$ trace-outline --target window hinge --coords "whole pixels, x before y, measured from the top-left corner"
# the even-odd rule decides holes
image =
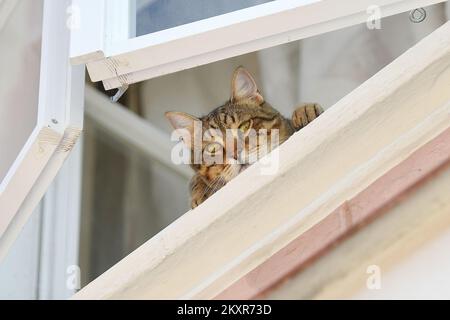
[[[113,97],[111,97],[111,101],[114,103],[117,103],[119,100],[125,93],[128,90],[129,86],[128,84],[123,84],[125,85],[121,86]]]

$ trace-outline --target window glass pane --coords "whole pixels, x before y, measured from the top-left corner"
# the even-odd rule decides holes
[[[136,2],[136,35],[139,36],[197,21],[253,6],[269,2],[274,0],[182,0],[131,0]]]

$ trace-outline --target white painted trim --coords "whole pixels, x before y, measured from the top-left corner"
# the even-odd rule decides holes
[[[67,23],[72,24],[70,56],[72,59],[73,64],[83,64],[98,59],[104,58],[104,52],[106,36],[105,34],[106,21],[106,0],[72,0],[71,5],[67,7],[66,11],[67,15]]]
[[[103,57],[97,56],[93,58],[72,55],[72,62],[76,64],[81,62],[86,63],[92,81],[103,81],[106,89],[116,88],[151,78],[258,50],[305,38],[367,21],[371,13],[366,12],[369,6],[379,5],[382,18],[418,7],[434,4],[446,0],[349,0],[345,1],[323,0],[279,0],[180,26],[131,39],[116,42],[103,46]]]
[[[0,286],[0,296],[7,298],[37,299],[41,300],[56,299],[67,299],[76,292],[73,288],[66,285],[70,276],[77,276],[68,267],[78,265],[79,228],[81,191],[80,185],[81,179],[81,156],[82,146],[78,142],[73,151],[49,189],[40,204],[26,224],[18,239],[14,243],[5,259],[0,262],[1,270],[6,273],[1,276],[7,281]],[[22,277],[19,281],[19,288],[15,288],[17,277]],[[27,261],[31,265],[16,265]]]
[[[48,128],[35,129],[5,178],[0,186],[0,239],[3,243],[3,236],[27,195],[33,187],[41,173],[45,168],[52,155],[56,150],[58,145],[62,139],[62,134]]]
[[[132,13],[131,10],[135,8],[130,1],[116,0],[107,0],[106,6],[105,25],[105,39],[106,51],[111,44],[127,40],[132,37],[131,20],[130,18]]]
[[[128,0],[98,0],[94,1],[86,0],[72,0],[72,5],[68,8],[69,20],[73,24],[70,56],[73,64],[83,64],[104,58],[104,53],[107,49],[113,43],[124,41],[135,35],[135,20],[131,18],[132,11],[135,10],[135,2]]]
[[[187,165],[175,165],[171,160],[171,155],[172,143],[170,140],[170,136],[159,129],[151,125],[151,123],[141,118],[118,104],[113,103],[105,96],[91,87],[86,87],[86,115],[100,126],[119,139],[141,151],[150,158],[159,162],[171,170],[188,179],[193,176],[193,172]]]
[[[70,3],[70,0],[45,0],[44,5],[43,37],[41,55],[41,73],[39,97],[39,106],[37,126],[3,181],[0,186],[0,260],[4,257],[33,210],[37,205],[73,147],[82,129],[83,119],[84,70],[83,66],[71,67],[69,63],[70,30],[66,26],[66,17],[65,13]]]
[[[347,200],[351,199],[422,146],[450,127],[450,92],[447,87],[450,82],[450,22],[448,22],[405,53],[328,110],[320,117],[280,146],[278,171],[272,175],[261,175],[263,164],[257,163],[241,174],[197,208],[187,213],[82,290],[74,297],[78,299],[176,299],[180,298],[199,299],[213,298],[275,253],[321,221]]]
[[[80,273],[76,275],[77,269],[70,269],[70,267],[78,268],[80,220],[82,163],[82,143],[77,143],[69,157],[59,172],[45,196],[42,202],[42,212],[40,254],[40,267],[38,289],[38,296],[41,300],[64,299],[70,298],[79,288],[73,287],[67,285],[69,277],[80,277]],[[70,285],[77,283],[75,279]]]

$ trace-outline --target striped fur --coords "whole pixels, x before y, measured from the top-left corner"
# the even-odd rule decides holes
[[[201,155],[210,154],[221,160],[212,162],[203,161],[191,165],[195,172],[190,184],[191,198],[191,207],[194,208],[202,203],[245,169],[252,163],[249,155],[266,150],[259,157],[272,150],[271,137],[274,129],[278,130],[279,144],[283,143],[296,131],[301,129],[320,115],[323,111],[320,105],[312,103],[299,106],[294,112],[292,119],[287,119],[263,99],[251,75],[244,68],[240,67],[234,73],[232,83],[232,96],[225,104],[215,109],[207,115],[199,118],[180,112],[169,112],[165,114],[175,129],[187,129],[193,138],[195,134],[193,130],[195,121],[201,121],[203,138],[201,144]],[[251,144],[249,135],[257,133],[262,129],[267,130],[267,141],[254,139],[258,142]],[[233,130],[235,139],[232,144],[223,137],[227,137],[227,130]],[[192,151],[192,157],[194,161],[194,144],[188,139],[184,139]],[[242,144],[237,143],[239,138]]]

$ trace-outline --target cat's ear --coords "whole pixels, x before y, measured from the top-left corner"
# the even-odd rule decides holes
[[[165,115],[175,130],[178,130],[181,137],[185,143],[188,147],[192,147],[195,138],[195,134],[199,134],[201,135],[201,120],[195,117],[183,112],[166,112]],[[200,132],[196,132],[196,129],[200,131]]]
[[[264,99],[260,93],[259,94],[258,88],[255,81],[252,77],[250,73],[243,67],[238,67],[235,71],[233,75],[232,84],[232,95],[231,99],[233,102],[245,100],[251,100],[259,104],[263,103]]]

